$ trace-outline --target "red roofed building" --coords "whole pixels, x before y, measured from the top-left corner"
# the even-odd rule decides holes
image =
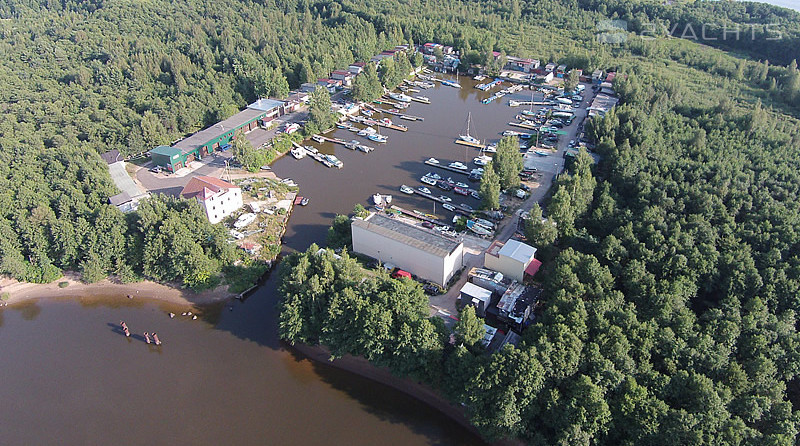
[[[192,178],[182,191],[180,195],[184,198],[189,199],[196,199],[204,210],[209,220],[212,224],[217,223],[240,208],[243,204],[241,191],[239,187],[220,179],[207,176],[198,176]]]

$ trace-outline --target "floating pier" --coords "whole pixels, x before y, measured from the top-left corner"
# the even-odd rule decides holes
[[[479,143],[471,142],[460,139],[456,139],[455,142],[457,144],[463,145],[479,149],[483,149],[486,148],[486,145]]]
[[[453,172],[462,174],[467,175],[469,175],[469,172],[464,170],[454,168],[447,165],[432,163],[427,160],[423,163],[430,166],[439,168]],[[421,195],[422,195],[420,192],[416,192]]]
[[[519,127],[531,130],[537,130],[538,132],[538,126],[534,125],[535,124],[530,124],[523,122],[509,122],[508,125],[516,127]]]

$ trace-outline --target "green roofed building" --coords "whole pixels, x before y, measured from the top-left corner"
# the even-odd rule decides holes
[[[186,157],[181,150],[175,147],[165,146],[158,146],[150,151],[151,157],[154,165],[162,167],[173,172],[185,166],[186,164]]]
[[[164,146],[157,147],[150,152],[154,164],[165,168],[173,172],[183,167],[194,160],[203,158],[216,150],[224,149],[236,135],[243,134],[266,124],[284,113],[286,104],[282,101],[267,99],[260,99],[249,106],[244,110],[225,120],[211,126],[175,143],[172,147]]]

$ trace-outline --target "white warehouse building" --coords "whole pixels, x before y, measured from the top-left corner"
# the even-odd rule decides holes
[[[377,259],[383,263],[390,263],[417,276],[445,286],[452,276],[463,266],[463,243],[446,237],[437,233],[380,214],[372,214],[365,219],[355,219],[351,226],[353,251]]]
[[[485,268],[500,272],[507,277],[522,283],[526,273],[533,275],[542,263],[534,258],[536,252],[536,248],[512,239],[505,243],[497,241],[493,242],[487,250],[485,256],[484,262]]]

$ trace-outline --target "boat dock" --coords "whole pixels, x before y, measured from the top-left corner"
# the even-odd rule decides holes
[[[462,174],[467,175],[469,175],[469,172],[464,170],[454,168],[447,165],[444,165],[430,162],[427,160],[423,163],[430,166],[439,168],[453,172]],[[421,193],[417,191],[417,194],[423,195]]]
[[[483,91],[487,91],[503,82],[502,81],[501,79],[495,78],[494,81],[488,83],[475,85],[477,86],[474,87]]]
[[[463,145],[479,149],[483,149],[487,146],[481,143],[476,143],[467,141],[460,139],[456,139],[455,142],[457,144]]]
[[[508,125],[516,127],[519,127],[531,130],[537,130],[538,132],[538,128],[536,125],[523,122],[509,122]]]
[[[419,211],[415,212],[406,210],[395,205],[391,205],[390,209],[397,211],[404,215],[423,221],[426,221],[438,225],[442,223],[439,220],[427,217],[427,216]],[[414,192],[420,194],[420,193],[416,191]]]
[[[394,124],[388,124],[379,120],[370,119],[358,116],[349,116],[350,121],[360,123],[367,125],[375,125],[390,129],[405,132],[409,130],[406,126]]]

